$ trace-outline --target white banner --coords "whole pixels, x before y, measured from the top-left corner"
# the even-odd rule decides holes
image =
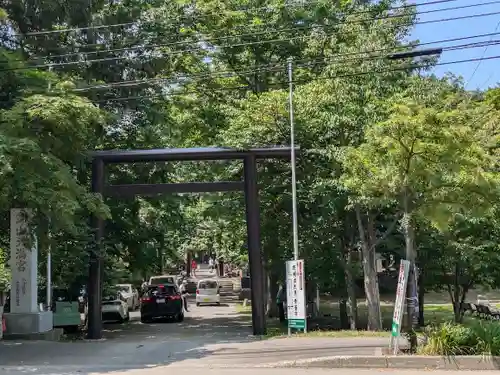
[[[287,301],[287,317],[288,321],[297,319],[304,320],[306,319],[305,281],[304,270],[304,261],[302,260],[286,261],[286,279]]]
[[[408,277],[409,272],[410,262],[406,260],[401,260],[396,295],[396,300],[395,302],[391,333],[390,347],[394,349],[394,353],[396,354],[398,350],[398,338],[400,334],[401,330],[401,325],[404,313],[405,300]]]
[[[32,217],[32,212],[27,209],[11,209],[10,232],[10,264],[12,277],[11,286],[11,292],[10,313],[33,313],[38,312],[37,299],[37,244],[36,237],[29,226],[29,222]]]
[[[398,281],[396,296],[395,306],[393,318],[393,323],[395,323],[399,326],[401,324],[402,320],[404,304],[406,293],[407,280],[409,271],[410,262],[405,260],[401,260]]]

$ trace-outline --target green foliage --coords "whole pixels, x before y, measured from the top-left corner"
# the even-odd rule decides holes
[[[5,252],[3,248],[0,248],[0,292],[8,290],[10,287],[10,271],[7,266],[7,258],[5,254],[3,253]]]
[[[453,220],[450,211],[474,210],[491,205],[487,195],[494,195],[496,191],[496,176],[490,172],[493,162],[475,136],[477,128],[472,123],[478,120],[476,109],[466,103],[458,103],[455,109],[445,110],[440,105],[431,107],[411,99],[398,96],[389,100],[388,120],[367,127],[365,135],[365,142],[358,147],[350,149],[345,156],[344,165],[348,172],[344,178],[345,185],[362,199],[367,199],[373,204],[384,204],[396,200],[402,205],[402,199],[408,196],[411,201],[412,210],[431,220],[439,228],[444,228],[449,220]]]
[[[406,222],[414,225],[419,264],[426,270],[427,289],[454,286],[449,275],[457,273],[475,283],[495,287],[500,281],[492,271],[498,265],[497,250],[498,89],[471,96],[457,77],[421,77],[399,67],[410,62],[371,58],[372,50],[397,49],[411,32],[416,13],[413,6],[394,12],[402,17],[382,17],[398,1],[315,1],[291,7],[280,0],[269,0],[264,11],[260,2],[209,0],[201,2],[135,0],[115,3],[93,2],[91,12],[81,10],[89,4],[79,1],[5,2],[5,15],[0,12],[2,43],[0,55],[4,68],[0,75],[0,212],[15,206],[35,207],[41,234],[40,251],[44,256],[51,245],[55,284],[86,284],[89,253],[97,250],[87,220],[92,213],[106,218],[106,240],[98,254],[104,258],[105,289],[130,279],[143,279],[183,260],[188,251],[212,251],[225,260],[245,266],[247,261],[244,199],[240,193],[108,199],[91,194],[87,151],[95,149],[136,149],[220,146],[241,148],[289,144],[288,91],[285,67],[288,58],[294,58],[294,97],[296,140],[301,148],[297,166],[300,255],[305,258],[308,276],[328,291],[345,295],[345,272],[361,281],[362,273],[356,217],[350,203],[358,203],[373,215],[376,251],[401,258],[404,238],[397,231],[382,236],[410,202]],[[288,161],[259,161],[262,254],[273,284],[283,277],[284,263],[292,255],[290,169]],[[107,184],[119,184],[241,180],[244,171],[240,162],[126,164],[107,166]],[[80,31],[12,40],[12,31],[22,34],[91,24],[100,25],[138,22],[139,27],[101,28],[95,33]],[[63,56],[74,51],[96,51],[112,45],[113,53],[100,52],[87,55],[87,59],[112,57],[109,61],[75,64],[76,56]],[[0,245],[7,246],[9,226],[7,214],[0,217]],[[49,71],[23,68],[38,63],[63,62]],[[126,48],[161,44],[161,48],[137,48],[132,55]],[[92,84],[103,84],[99,89],[87,89]],[[356,75],[376,70],[386,73]],[[171,98],[163,95],[165,91],[176,92]],[[125,80],[142,84],[115,84]],[[348,63],[338,56],[352,56]]]
[[[500,353],[500,324],[497,322],[474,321],[466,325],[460,325],[449,323],[445,323],[438,326],[430,328],[427,333],[427,342],[420,350],[420,354],[449,356],[460,355],[487,355],[498,356]]]

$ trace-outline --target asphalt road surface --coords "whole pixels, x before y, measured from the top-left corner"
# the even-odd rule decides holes
[[[381,348],[388,346],[387,338],[322,338],[308,338],[259,340],[251,336],[251,319],[249,315],[238,314],[235,309],[234,299],[225,298],[219,306],[196,306],[192,303],[183,323],[165,322],[157,322],[150,324],[140,324],[139,312],[133,312],[129,324],[105,324],[104,339],[100,341],[75,340],[70,342],[0,341],[0,374],[16,375],[20,374],[43,375],[53,374],[62,375],[103,374],[112,372],[116,374],[125,371],[129,374],[159,374],[160,368],[167,368],[181,374],[191,369],[190,373],[200,371],[207,373],[208,368],[218,368],[237,367],[242,370],[253,367],[288,360],[337,355],[367,355],[380,354]],[[284,373],[282,369],[270,370],[258,369],[263,375]],[[287,374],[294,373],[287,369]]]

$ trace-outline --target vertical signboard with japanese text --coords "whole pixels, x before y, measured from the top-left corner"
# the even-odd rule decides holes
[[[404,312],[405,298],[409,272],[410,262],[406,260],[401,260],[399,272],[398,281],[394,311],[392,323],[391,346],[397,351],[397,341],[400,334],[402,321]]]
[[[11,305],[10,309],[11,313],[34,313],[38,312],[37,299],[37,242],[33,232],[29,225],[30,220],[32,216],[32,211],[25,209],[11,209],[10,232],[10,262],[12,279],[11,282]]]
[[[286,279],[287,301],[287,313],[288,327],[291,328],[305,330],[306,328],[306,306],[305,289],[304,262],[303,260],[286,261]]]

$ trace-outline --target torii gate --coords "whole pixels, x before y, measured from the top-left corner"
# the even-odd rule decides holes
[[[133,197],[137,195],[155,195],[169,193],[188,193],[238,191],[244,191],[245,195],[249,261],[251,278],[252,324],[254,335],[266,335],[266,324],[264,294],[264,280],[262,260],[260,248],[260,215],[257,180],[257,159],[287,159],[291,157],[292,147],[277,147],[247,149],[213,148],[160,149],[140,150],[109,150],[92,152],[92,191],[105,196],[124,196]],[[242,160],[244,164],[244,181],[201,182],[181,183],[105,185],[105,165],[138,162],[206,161],[208,160]],[[89,298],[88,339],[98,339],[102,337],[102,317],[101,313],[102,291],[102,279],[103,259],[92,251],[89,263],[89,279],[88,290]],[[94,216],[93,225],[96,230],[96,243],[99,247],[104,234],[104,221]]]

